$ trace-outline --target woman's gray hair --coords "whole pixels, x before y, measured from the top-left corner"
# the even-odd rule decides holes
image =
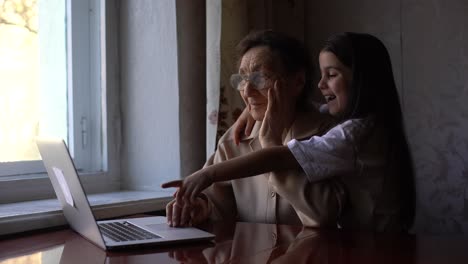
[[[303,89],[297,100],[297,104],[300,109],[306,107],[309,96],[312,92],[310,85],[311,83],[311,71],[312,73],[310,58],[302,42],[288,35],[270,30],[253,31],[247,35],[241,40],[237,46],[238,60],[238,66],[242,57],[247,51],[255,47],[264,46],[268,47],[273,52],[278,55],[285,70],[289,73],[296,73],[302,71],[305,73],[305,84]]]

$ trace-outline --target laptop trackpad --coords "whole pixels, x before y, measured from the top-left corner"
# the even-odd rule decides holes
[[[170,238],[176,237],[179,238],[186,238],[195,237],[200,235],[200,230],[190,227],[170,227],[165,223],[163,224],[154,224],[146,225],[146,227],[150,230],[163,237]]]

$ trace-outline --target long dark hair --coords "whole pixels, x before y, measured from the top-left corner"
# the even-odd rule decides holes
[[[403,209],[402,215],[405,228],[409,229],[414,220],[415,202],[415,193],[414,174],[410,152],[404,131],[403,118],[397,90],[394,79],[389,53],[383,43],[377,38],[368,34],[346,32],[333,35],[326,41],[322,51],[332,52],[341,62],[352,70],[351,94],[347,109],[342,117],[344,120],[354,118],[364,118],[371,115],[376,115],[376,122],[384,127],[389,136],[389,158],[397,158],[401,167],[400,175],[389,175],[399,182],[400,190],[399,198]]]

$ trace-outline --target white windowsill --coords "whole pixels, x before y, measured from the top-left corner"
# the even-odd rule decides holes
[[[15,203],[5,204],[0,204],[0,235],[4,235],[33,230],[57,226],[66,225],[66,221],[63,215],[60,204],[57,199],[41,200]],[[146,191],[121,191],[108,193],[94,194],[87,195],[96,218],[101,219],[160,210],[164,209],[166,204],[173,198],[168,192]]]

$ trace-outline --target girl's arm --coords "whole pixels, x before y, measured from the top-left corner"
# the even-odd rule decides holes
[[[195,201],[195,198],[205,189],[215,182],[231,180],[248,177],[272,171],[295,169],[302,169],[287,146],[277,146],[260,150],[238,157],[219,163],[206,167],[196,172],[182,180],[178,180],[165,183],[161,186],[164,188],[175,187],[179,187],[176,198],[179,201],[185,200],[185,202]]]
[[[213,165],[206,168],[200,171],[207,170],[206,174],[213,178],[213,182],[230,180],[248,177],[261,174],[272,171],[290,169],[300,169],[300,166],[287,146],[276,146],[263,149]]]

